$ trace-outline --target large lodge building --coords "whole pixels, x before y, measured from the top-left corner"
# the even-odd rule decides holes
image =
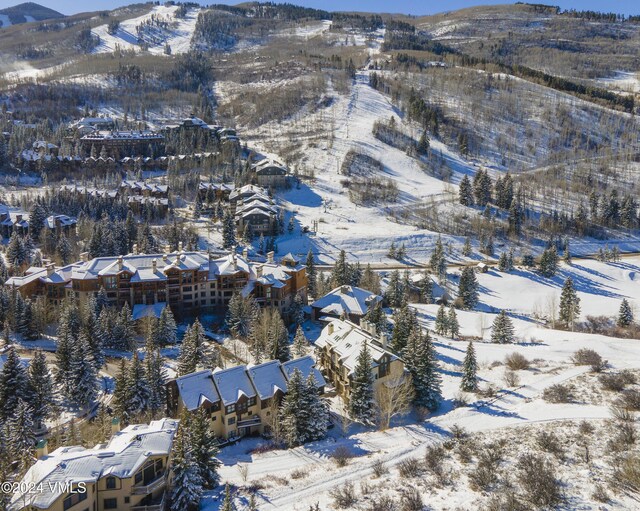
[[[84,303],[104,288],[112,305],[122,306],[125,302],[132,308],[166,303],[176,312],[195,312],[202,309],[215,310],[224,310],[235,291],[245,296],[252,295],[261,306],[271,306],[279,309],[285,315],[298,294],[306,302],[307,292],[306,267],[289,254],[276,263],[271,252],[267,256],[267,261],[263,263],[248,261],[246,250],[241,256],[234,252],[219,257],[203,252],[179,252],[158,254],[131,254],[124,256],[87,259],[62,267],[48,266],[44,268],[34,267],[28,269],[24,276],[10,278],[4,285],[17,288],[24,297],[46,296],[50,304],[57,305],[66,297],[75,296],[80,303]]]

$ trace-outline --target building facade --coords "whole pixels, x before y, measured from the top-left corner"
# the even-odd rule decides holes
[[[120,307],[126,303],[133,309],[135,305],[151,305],[164,302],[177,313],[197,311],[203,309],[225,311],[229,301],[235,292],[254,297],[262,307],[276,307],[284,317],[298,294],[306,301],[307,293],[306,267],[286,257],[279,263],[274,261],[272,252],[265,263],[249,261],[245,252],[241,255],[233,253],[215,257],[205,252],[177,252],[162,254],[131,254],[124,256],[87,259],[62,267],[30,268],[24,276],[9,278],[4,286],[17,288],[24,297],[45,296],[51,305],[58,305],[63,298],[74,296],[82,305],[104,288],[111,304]]]
[[[168,413],[173,416],[179,416],[184,409],[191,411],[201,408],[206,410],[211,430],[222,442],[250,435],[269,434],[280,403],[287,391],[287,383],[295,369],[299,369],[305,379],[310,373],[315,376],[319,393],[324,393],[325,381],[321,373],[316,369],[314,360],[310,355],[283,363],[275,360],[252,366],[238,366],[226,369],[204,370],[189,374],[170,381],[167,385]]]
[[[100,444],[89,450],[81,446],[61,447],[49,454],[44,449],[39,460],[27,471],[19,487],[27,491],[14,493],[8,507],[8,511],[32,511],[36,510],[59,511],[104,511],[108,510],[129,511],[163,511],[166,507],[166,491],[169,480],[170,455],[174,437],[179,421],[164,418],[144,425],[133,425],[115,433],[107,444]],[[43,491],[28,491],[28,488],[44,488]]]
[[[398,381],[403,378],[405,370],[403,361],[387,349],[387,339],[385,334],[378,335],[375,330],[375,326],[362,321],[361,327],[349,321],[337,319],[330,322],[322,331],[315,343],[317,357],[319,365],[326,379],[332,383],[337,393],[348,403],[350,396],[351,381],[357,362],[358,356],[366,343],[372,360],[371,371],[376,385]]]

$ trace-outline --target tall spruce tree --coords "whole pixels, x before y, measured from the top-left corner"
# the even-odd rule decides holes
[[[505,344],[514,342],[514,328],[511,320],[504,310],[501,310],[494,320],[492,327],[491,339],[493,343]]]
[[[279,412],[283,438],[289,447],[295,446],[304,442],[306,433],[306,428],[308,424],[311,411],[303,407],[303,402],[305,395],[305,387],[302,373],[296,368],[293,372],[289,380],[287,387],[287,393],[284,398]]]
[[[166,370],[164,369],[163,362],[160,351],[152,338],[149,338],[146,343],[144,360],[145,370],[145,378],[148,385],[148,409],[154,418],[161,414],[165,408],[166,398],[166,390],[165,386],[167,378]]]
[[[477,363],[475,351],[472,340],[470,341],[467,348],[463,364],[463,370],[460,388],[466,392],[475,392],[478,388],[477,367]]]
[[[449,326],[447,313],[445,304],[442,303],[439,308],[436,315],[435,324],[435,332],[439,335],[446,336],[449,330]]]
[[[115,416],[120,419],[123,423],[127,422],[130,416],[129,411],[131,407],[130,403],[131,397],[126,360],[123,357],[120,361],[119,370],[115,377],[115,385],[113,395],[113,405]]]
[[[429,265],[430,269],[438,278],[442,282],[446,277],[446,262],[443,244],[440,235],[438,235],[435,246],[430,258]]]
[[[236,230],[235,221],[230,209],[227,209],[224,214],[222,224],[223,248],[230,249],[237,244],[236,239]]]
[[[159,347],[176,344],[177,340],[176,331],[176,323],[171,309],[167,306],[162,311],[158,320],[156,341]]]
[[[194,323],[187,329],[181,345],[177,363],[177,371],[180,376],[195,372],[199,366],[205,366],[207,362],[206,349],[204,342],[204,329],[197,318]]]
[[[333,286],[337,287],[350,284],[351,270],[349,263],[346,260],[346,252],[343,250],[341,250],[339,255],[335,262],[334,267],[331,273],[331,281]]]
[[[558,256],[557,251],[555,245],[552,245],[551,247],[544,250],[541,256],[539,266],[539,270],[542,275],[548,278],[555,276],[558,266]]]
[[[617,325],[620,327],[625,328],[629,326],[633,323],[634,318],[632,310],[630,305],[626,298],[624,298],[621,303],[619,310],[617,321]]]
[[[70,367],[71,384],[68,389],[65,395],[75,404],[85,409],[89,408],[95,400],[97,395],[97,374],[94,362],[92,357],[88,338],[81,334],[76,339],[73,345],[73,352]]]
[[[473,206],[473,191],[470,179],[466,174],[462,179],[459,186],[459,201],[461,205],[468,206]]]
[[[372,361],[369,349],[365,341],[358,356],[351,381],[351,390],[349,402],[349,410],[352,418],[367,424],[373,423],[375,418],[375,407],[373,393],[374,378],[371,369]]]
[[[559,320],[567,327],[573,329],[576,321],[579,317],[580,313],[580,300],[574,287],[572,278],[568,276],[563,286],[560,298],[559,313]]]
[[[36,428],[40,429],[45,421],[52,413],[54,398],[54,390],[52,377],[46,362],[46,358],[44,354],[41,350],[37,350],[34,355],[29,365],[28,374],[28,401],[31,405],[33,412],[33,418]]]
[[[293,349],[294,357],[297,358],[303,357],[306,355],[309,348],[309,344],[303,331],[301,327],[298,325],[294,338],[293,345]]]
[[[27,372],[19,358],[14,346],[10,345],[5,353],[6,357],[4,365],[0,374],[0,421],[5,420],[11,416],[17,405],[20,400],[28,402],[29,394],[29,389]]]
[[[19,398],[15,407],[8,421],[7,427],[11,456],[16,463],[18,472],[23,474],[34,462],[35,438],[33,426],[32,411],[28,403]]]
[[[203,489],[211,489],[216,487],[219,483],[219,476],[218,472],[221,462],[215,457],[218,453],[218,443],[216,438],[209,426],[209,420],[204,409],[200,408],[192,413],[189,422],[189,433],[194,462],[198,468],[199,474],[203,482]]]
[[[196,462],[191,441],[191,436],[189,430],[189,422],[185,413],[181,419],[179,428],[175,435],[172,452],[172,470],[173,474],[172,485],[170,496],[170,510],[190,511],[198,509],[203,492],[205,482],[202,478],[199,467]]]
[[[410,373],[414,389],[414,402],[417,407],[424,408],[432,411],[438,408],[441,401],[441,379],[438,370],[438,362],[434,346],[428,333],[423,333],[421,329],[417,327],[412,332],[404,352],[405,367]]]
[[[385,298],[388,304],[392,307],[401,307],[406,301],[406,294],[400,278],[399,270],[393,270],[391,273],[385,294]]]
[[[451,304],[448,311],[447,320],[449,332],[450,337],[454,339],[458,337],[459,333],[459,323],[456,312],[455,308]]]
[[[131,416],[135,416],[147,410],[150,396],[149,382],[147,380],[144,367],[137,352],[134,352],[132,359],[129,365],[127,379],[129,387],[129,412]]]
[[[393,351],[399,354],[403,352],[412,329],[417,325],[416,311],[405,303],[397,312],[394,316],[394,325],[391,342],[391,347]]]
[[[458,296],[461,302],[462,308],[467,309],[473,309],[477,305],[479,296],[479,285],[477,281],[474,269],[470,266],[466,266],[462,270],[459,282]]]

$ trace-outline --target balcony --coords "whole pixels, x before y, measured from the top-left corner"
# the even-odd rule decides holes
[[[166,483],[165,473],[163,471],[157,478],[151,481],[145,485],[136,485],[131,488],[131,494],[136,495],[149,494],[159,489],[165,487]]]
[[[131,507],[131,511],[164,511],[165,507],[165,493],[158,499],[154,499],[150,504],[144,505],[135,506]]]
[[[261,419],[259,415],[254,415],[253,417],[238,421],[237,426],[238,428],[245,427],[257,426],[261,424]]]

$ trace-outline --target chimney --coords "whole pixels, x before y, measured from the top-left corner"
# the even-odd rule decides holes
[[[259,279],[262,276],[263,272],[263,266],[261,265],[257,266],[256,267],[256,275]]]
[[[138,244],[136,243],[134,243],[132,247],[132,251],[134,255],[137,255],[138,253]]]
[[[245,246],[245,248],[243,248],[242,253],[243,258],[246,260],[248,259],[248,250]]]
[[[124,256],[120,255],[117,260],[118,265],[118,269],[119,271],[123,269],[123,257]]]
[[[115,417],[114,417],[111,422],[111,431],[112,435],[119,432],[121,427],[121,423],[119,418]]]
[[[155,257],[152,261],[152,270],[154,274],[157,272],[157,260]]]
[[[379,335],[379,342],[383,349],[387,349],[388,342],[388,338],[386,333],[385,332],[381,332]]]
[[[80,253],[80,258],[82,262],[88,262],[89,252],[85,252],[87,251]]]
[[[178,251],[181,252],[183,251],[183,243],[180,241],[178,244]]]
[[[162,257],[164,262],[167,263],[169,262],[169,258],[167,253],[164,253]]]
[[[267,263],[273,263],[274,261],[274,251],[271,251],[267,253]]]
[[[234,269],[237,269],[238,265],[237,264],[237,256],[235,252],[235,251],[231,253],[232,261]]]
[[[47,276],[51,276],[54,272],[55,270],[55,266],[53,263],[49,263],[46,267],[47,271]]]
[[[331,323],[329,323],[327,327],[327,331],[328,335],[333,335],[334,331],[334,325],[332,321]]]
[[[171,245],[170,244],[166,244],[164,250],[167,254],[172,252],[171,247]]]
[[[36,458],[40,459],[41,458],[48,455],[48,441],[46,438],[44,439],[39,440],[36,446]]]

